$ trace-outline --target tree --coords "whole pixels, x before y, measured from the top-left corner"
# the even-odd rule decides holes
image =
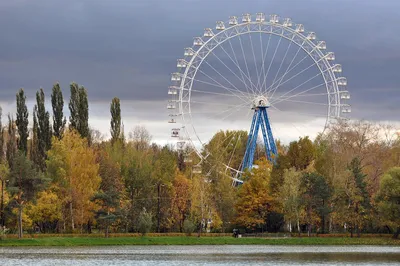
[[[36,94],[36,99],[37,103],[35,107],[36,113],[35,111],[37,122],[37,152],[39,168],[42,171],[44,171],[46,166],[46,152],[50,149],[51,145],[51,141],[52,133],[50,123],[50,117],[49,113],[45,108],[45,95],[42,87]]]
[[[324,232],[325,220],[326,215],[329,214],[330,210],[328,202],[331,196],[331,190],[324,177],[316,173],[304,173],[301,178],[302,198],[303,203],[305,207],[307,228],[308,230],[308,235],[310,236],[312,230],[312,226],[319,224],[322,228],[322,232]]]
[[[114,222],[115,222],[120,214],[120,201],[122,197],[123,185],[121,175],[121,170],[119,164],[114,162],[105,151],[99,151],[98,157],[99,165],[99,174],[101,178],[100,191],[96,194],[94,198],[100,207],[96,214],[98,221],[105,229],[105,238],[109,237],[109,226]]]
[[[39,142],[38,135],[39,127],[37,119],[37,105],[35,105],[33,111],[33,124],[31,141],[30,150],[30,160],[35,164],[38,169],[40,169],[41,162],[39,152]]]
[[[120,99],[115,97],[112,101],[110,108],[111,118],[111,123],[110,121],[111,127],[111,139],[112,143],[115,143],[116,141],[121,139],[121,116]]]
[[[177,222],[179,227],[179,231],[182,232],[184,223],[189,215],[190,211],[191,181],[187,178],[181,173],[177,173],[173,182],[173,190],[172,207],[172,213],[174,222]]]
[[[277,199],[281,202],[283,212],[285,220],[287,224],[289,231],[292,232],[293,225],[296,225],[298,233],[300,234],[300,221],[303,214],[302,196],[301,185],[301,179],[302,173],[295,170],[295,168],[288,169],[290,170],[285,169],[283,176],[283,183],[280,188]]]
[[[32,164],[30,160],[24,155],[23,150],[17,154],[14,160],[13,165],[14,166],[11,170],[9,178],[9,183],[8,190],[11,196],[15,201],[17,205],[18,211],[18,237],[21,238],[23,237],[22,219],[24,206],[29,202],[33,201],[36,197],[36,194],[43,188],[45,183],[45,179],[38,174]]]
[[[57,194],[50,190],[46,190],[38,193],[37,197],[37,201],[27,212],[28,215],[33,222],[39,227],[41,232],[45,233],[49,230],[54,231],[56,228],[58,222],[62,217],[62,201],[58,198]]]
[[[249,172],[246,173],[247,180],[240,188],[238,192],[238,197],[236,205],[236,222],[241,225],[254,230],[257,228],[263,229],[265,225],[268,213],[271,212],[273,200],[270,193],[269,186],[270,175],[272,166],[271,163],[264,158],[256,162],[259,168],[254,168]]]
[[[4,145],[5,144],[4,140],[4,130],[2,122],[2,109],[0,106],[0,163],[3,162],[5,154]]]
[[[295,141],[290,143],[289,148],[287,155],[291,166],[296,168],[296,170],[303,170],[307,168],[315,158],[315,149],[312,142],[311,141],[308,137],[303,137],[305,138],[300,138],[299,141]]]
[[[129,138],[130,138],[135,148],[139,151],[143,151],[149,147],[152,137],[148,131],[144,126],[136,126],[129,134]]]
[[[0,198],[1,196],[0,203],[0,227],[5,225],[5,214],[4,210],[5,204],[5,195],[6,183],[9,177],[9,169],[7,164],[3,162],[0,162],[0,179],[1,191]]]
[[[63,133],[65,128],[66,123],[66,119],[63,113],[64,103],[63,95],[59,83],[55,83],[52,89],[51,99],[53,114],[53,134],[56,138],[61,139]]]
[[[10,170],[11,168],[12,170],[13,166],[14,159],[17,153],[17,140],[15,122],[13,118],[9,115],[8,116],[8,125],[7,136],[6,153],[6,157]]]
[[[138,229],[142,236],[146,235],[149,231],[150,232],[153,222],[152,221],[152,217],[151,213],[147,212],[146,208],[142,208],[144,209],[140,212],[138,219]]]
[[[70,122],[70,128],[76,130],[80,134],[82,138],[89,138],[89,127],[88,120],[89,116],[88,103],[87,92],[85,88],[75,83],[71,83],[70,87],[71,91],[71,96],[69,104],[70,116],[69,120]]]
[[[393,238],[397,239],[400,234],[400,167],[394,167],[385,174],[381,180],[380,187],[377,195],[378,209],[384,224],[393,228],[395,231]]]
[[[71,230],[74,231],[79,224],[82,232],[85,223],[93,219],[94,212],[98,208],[92,201],[100,186],[101,180],[99,176],[99,166],[96,160],[96,156],[94,150],[88,146],[87,141],[79,137],[79,134],[75,130],[65,131],[61,140],[53,138],[52,148],[48,151],[47,174],[57,189],[55,191],[63,203],[63,217],[65,228],[68,221]]]
[[[21,88],[17,94],[16,96],[17,108],[17,113],[16,124],[18,131],[19,136],[18,141],[18,149],[23,152],[26,156],[28,149],[27,143],[29,134],[28,127],[29,122],[28,119],[28,112],[26,104],[26,97],[23,89]]]

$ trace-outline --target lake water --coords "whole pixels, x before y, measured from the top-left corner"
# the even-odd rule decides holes
[[[400,265],[400,247],[364,246],[266,246],[255,245],[235,246],[226,245],[222,246],[122,246],[92,247],[48,247],[16,248],[10,247],[0,248],[0,266],[17,265],[67,265],[71,266],[80,265],[105,265],[109,266],[120,265],[218,265],[381,265]]]

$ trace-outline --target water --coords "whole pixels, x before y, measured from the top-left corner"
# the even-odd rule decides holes
[[[36,265],[40,266],[47,265],[105,265],[109,266],[118,265],[216,265],[381,265],[400,265],[400,247],[366,246],[262,246],[258,245],[234,246],[127,246],[87,247],[42,247],[16,248],[12,247],[0,248],[0,265]]]

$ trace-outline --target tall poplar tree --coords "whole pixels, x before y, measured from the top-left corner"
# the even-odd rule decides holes
[[[21,88],[17,94],[16,96],[17,108],[17,112],[16,125],[18,129],[19,136],[18,143],[18,149],[24,153],[26,155],[28,150],[27,146],[28,136],[28,123],[29,125],[28,116],[28,112],[26,104],[26,97],[23,89]]]
[[[70,114],[69,123],[70,121],[70,129],[74,129],[84,138],[89,138],[89,127],[88,120],[89,116],[88,109],[88,105],[87,92],[85,88],[75,83],[71,83],[70,87],[71,91],[71,96],[69,104]]]
[[[53,135],[59,139],[61,139],[63,133],[65,128],[66,123],[66,119],[63,113],[64,103],[63,95],[59,83],[57,83],[53,86],[52,91],[51,100],[52,104],[53,116]]]
[[[37,110],[36,114],[37,118],[37,136],[38,142],[37,140],[38,147],[37,145],[39,169],[43,171],[45,170],[46,152],[50,149],[51,145],[51,139],[52,133],[50,123],[50,117],[49,113],[45,108],[45,95],[42,87],[36,94],[36,99],[37,103],[36,106]]]
[[[121,118],[120,99],[116,97],[112,100],[110,108],[111,118],[111,120],[110,125],[111,123],[111,139],[112,143],[114,143],[121,138]]]
[[[10,169],[14,168],[13,167],[13,162],[15,157],[17,153],[17,142],[15,122],[13,118],[9,115],[8,116],[8,126],[7,133],[8,135],[6,147],[6,158]]]

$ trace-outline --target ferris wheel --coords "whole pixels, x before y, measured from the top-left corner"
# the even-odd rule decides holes
[[[252,167],[260,146],[265,150],[265,156],[273,162],[278,154],[275,139],[293,138],[293,136],[308,135],[312,132],[323,132],[330,122],[351,112],[351,108],[347,101],[351,98],[347,88],[347,79],[341,75],[342,65],[335,63],[335,54],[327,49],[326,42],[318,39],[315,32],[307,32],[302,24],[294,24],[290,18],[281,19],[276,15],[266,16],[263,12],[255,15],[245,14],[240,17],[232,16],[227,22],[217,21],[215,29],[205,28],[202,37],[195,37],[192,46],[184,50],[184,58],[176,60],[178,71],[171,75],[172,84],[167,91],[171,98],[166,107],[171,111],[169,123],[181,125],[172,128],[172,137],[178,138],[177,145],[178,149],[196,153],[201,162],[195,166],[194,171],[201,172],[200,165],[207,163],[222,164],[224,171],[239,183],[242,172]],[[222,130],[218,141],[221,145],[219,149],[211,149],[209,144],[217,130]],[[215,160],[219,156],[225,160]],[[187,161],[192,161],[188,155]]]

